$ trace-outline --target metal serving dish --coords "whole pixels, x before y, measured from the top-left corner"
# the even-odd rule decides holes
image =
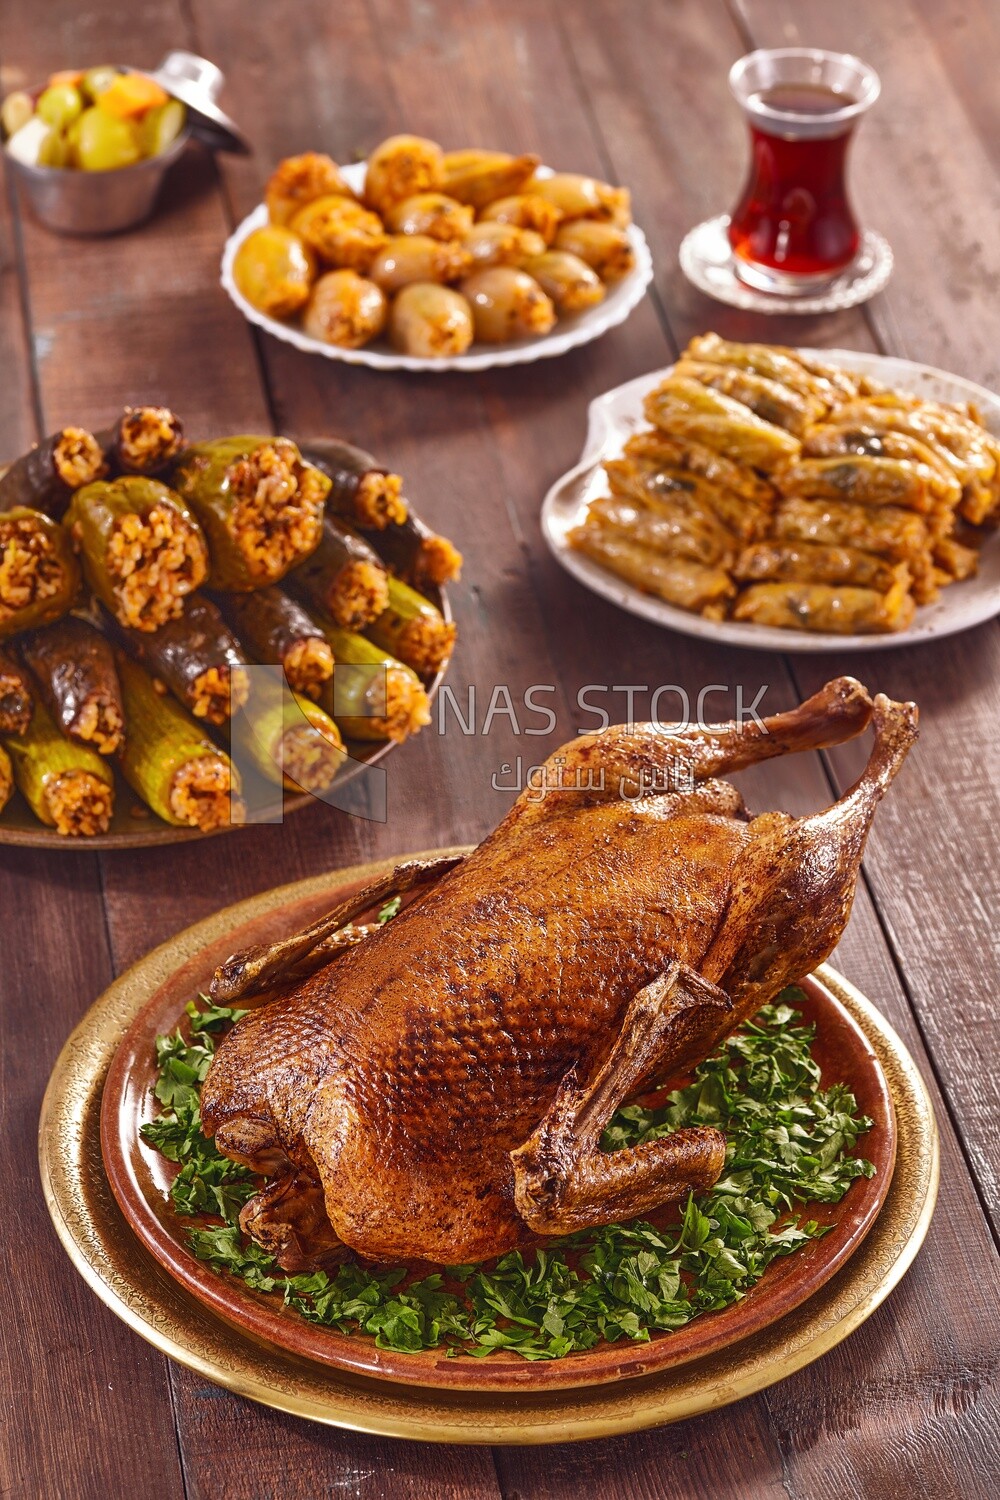
[[[150,216],[166,173],[192,137],[200,139],[211,148],[246,153],[250,148],[240,128],[219,109],[216,101],[224,82],[224,74],[215,64],[190,52],[169,52],[157,69],[147,74],[187,107],[187,119],[183,131],[165,152],[127,167],[101,172],[26,165],[4,151],[6,163],[35,217],[48,228],[66,235],[100,235],[116,233],[142,223]]]

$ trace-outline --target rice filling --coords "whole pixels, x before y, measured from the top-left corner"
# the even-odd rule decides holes
[[[40,604],[57,594],[65,584],[64,566],[53,549],[51,538],[27,516],[0,518],[0,622],[23,609]]]
[[[117,605],[116,616],[123,625],[147,631],[156,629],[181,613],[183,598],[203,581],[206,571],[205,549],[200,533],[175,507],[157,503],[143,516],[133,511],[117,519],[108,544],[106,564]]]

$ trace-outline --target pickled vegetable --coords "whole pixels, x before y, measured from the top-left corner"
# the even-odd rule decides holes
[[[114,776],[106,761],[92,748],[67,738],[61,733],[43,704],[37,701],[31,722],[22,735],[7,737],[5,741],[17,787],[38,819],[64,836],[93,836],[107,831],[114,809]]]
[[[337,195],[319,198],[295,213],[289,227],[320,260],[333,267],[365,272],[378,252],[386,243],[387,237],[381,218],[353,200]]]
[[[375,257],[369,270],[369,276],[388,296],[414,282],[446,282],[458,279],[472,271],[472,258],[468,250],[456,242],[434,239],[424,234],[402,234],[391,237]]]
[[[396,233],[410,235],[425,235],[440,241],[463,240],[472,226],[474,215],[473,209],[442,193],[424,193],[409,197],[389,207],[385,215],[386,226]]]
[[[389,315],[389,337],[394,347],[406,354],[422,358],[447,358],[463,354],[474,340],[473,314],[468,300],[453,289],[429,282],[415,282],[402,288],[392,302]]]
[[[132,165],[142,157],[138,134],[131,121],[109,115],[94,104],[86,109],[70,126],[68,134],[71,162],[82,170],[97,172],[116,170]]]
[[[113,84],[120,75],[121,69],[112,65],[102,65],[88,70],[84,73],[80,82],[80,87],[85,99],[92,103],[109,87]]]
[[[79,589],[80,574],[66,531],[49,517],[25,507],[18,507],[0,514],[0,639],[57,620],[72,607]]]
[[[476,272],[461,284],[460,290],[471,306],[476,338],[484,342],[498,343],[531,336],[541,336],[550,332],[556,321],[556,313],[552,302],[536,281],[528,274],[512,267],[497,266]]]
[[[493,221],[532,231],[540,235],[547,245],[551,245],[563,216],[562,211],[553,203],[536,193],[524,193],[501,198],[487,205],[481,212],[481,222]]]
[[[303,459],[295,443],[281,437],[238,436],[191,446],[183,453],[174,471],[173,482],[204,528],[211,551],[210,586],[216,589],[243,591],[276,582],[311,553],[320,541],[324,504],[332,483],[326,475]]]
[[[606,282],[616,281],[629,274],[635,268],[635,255],[627,233],[617,225],[592,219],[576,219],[562,224],[555,235],[555,247],[575,255],[585,262]]]
[[[242,241],[233,260],[233,278],[238,290],[259,311],[274,317],[289,317],[306,304],[316,272],[316,263],[312,253],[299,237],[288,229],[272,225],[255,230]]]
[[[34,102],[30,94],[23,91],[14,91],[6,96],[0,106],[0,125],[6,138],[13,136],[30,121],[34,113]]]
[[[82,112],[84,105],[79,90],[69,85],[56,85],[48,87],[39,97],[35,109],[36,114],[57,131],[65,130]]]
[[[184,598],[205,580],[208,566],[208,547],[194,513],[175,492],[156,480],[140,476],[124,476],[114,480],[97,482],[76,491],[65,521],[81,559],[88,586],[121,625],[143,631],[155,630],[182,611]]]
[[[162,107],[170,97],[156,81],[139,72],[124,72],[117,75],[97,96],[96,105],[105,113],[117,119],[134,120],[153,109]]]
[[[172,145],[184,128],[186,120],[186,109],[178,99],[168,99],[165,103],[149,110],[138,126],[140,143],[144,156],[149,157],[160,155]]]
[[[302,207],[320,198],[338,194],[350,200],[356,197],[337,165],[329,156],[316,152],[307,152],[281,162],[269,180],[265,190],[265,199],[271,224],[287,225]]]
[[[387,314],[387,303],[384,293],[376,283],[361,276],[355,270],[343,269],[329,272],[319,277],[313,288],[302,317],[302,326],[307,335],[322,342],[348,348],[358,348],[380,333],[385,325]]]
[[[198,725],[172,697],[158,691],[148,673],[120,652],[116,659],[124,700],[128,734],[119,761],[126,780],[152,811],[169,824],[208,832],[243,821],[244,809],[239,796],[239,778],[228,756],[201,731]]]
[[[394,204],[419,193],[441,190],[444,186],[444,157],[440,147],[435,142],[412,135],[398,135],[383,141],[368,157],[365,186],[365,198],[370,207],[382,215]]]

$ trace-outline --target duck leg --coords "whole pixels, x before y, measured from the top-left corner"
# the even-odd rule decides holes
[[[524,1145],[512,1152],[517,1212],[533,1232],[545,1235],[559,1235],[638,1216],[692,1191],[705,1192],[717,1178],[725,1159],[725,1137],[710,1127],[680,1130],[651,1142],[609,1153],[600,1150],[600,1136],[614,1113],[653,1071],[662,1076],[675,1071],[673,1058],[693,1051],[705,1056],[704,1036],[731,1029],[726,1020],[733,1013],[729,996],[684,964],[675,963],[637,994],[627,1008],[618,1037],[608,1057],[590,1082],[581,1087],[574,1067],[564,1078],[549,1111]]]
[[[562,748],[545,763],[544,797],[535,786],[522,793],[513,811],[517,818],[576,808],[596,802],[690,790],[693,783],[725,775],[780,755],[835,745],[862,733],[871,718],[872,704],[866,689],[852,677],[836,678],[795,709],[763,719],[709,726],[645,724],[617,725],[580,738]]]

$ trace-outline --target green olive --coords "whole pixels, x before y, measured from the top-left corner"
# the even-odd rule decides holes
[[[84,73],[80,87],[85,98],[91,102],[95,101],[99,95],[114,82],[121,70],[113,65],[101,65],[93,68]]]
[[[76,88],[68,85],[55,85],[44,90],[37,101],[36,112],[44,121],[58,131],[64,130],[82,113],[84,105],[80,94]]]
[[[34,104],[30,95],[23,91],[14,91],[6,96],[0,106],[0,121],[5,137],[9,138],[25,125],[34,115]]]
[[[50,128],[40,145],[38,156],[38,166],[61,169],[67,167],[70,163],[70,149],[66,135],[61,131],[55,128]]]
[[[144,156],[151,157],[161,154],[171,146],[184,128],[186,113],[184,105],[178,99],[171,99],[162,105],[150,109],[143,118],[139,126],[140,141]]]
[[[95,106],[90,106],[70,126],[69,142],[73,158],[82,170],[97,172],[119,169],[133,164],[140,159],[141,153],[137,134],[129,122],[111,117]]]

